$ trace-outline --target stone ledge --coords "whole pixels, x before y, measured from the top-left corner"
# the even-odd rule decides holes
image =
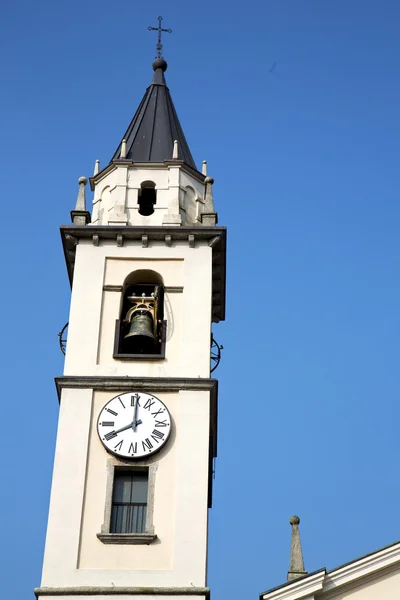
[[[118,533],[98,533],[97,536],[100,541],[105,544],[135,545],[149,545],[157,539],[157,534],[141,533],[124,533],[126,534]]]
[[[216,323],[225,319],[226,237],[226,227],[198,225],[192,226],[165,225],[159,226],[135,226],[127,225],[121,226],[111,225],[62,226],[60,229],[69,278],[72,285],[76,251],[76,247],[82,240],[91,241],[94,246],[99,246],[106,240],[115,242],[117,247],[119,236],[123,236],[124,246],[135,246],[142,245],[145,238],[146,245],[161,241],[170,247],[173,242],[196,244],[200,241],[207,243],[212,249],[212,321]]]
[[[63,596],[84,595],[88,596],[105,595],[143,595],[194,596],[204,596],[208,599],[210,596],[210,589],[206,587],[120,587],[81,586],[77,587],[47,587],[35,588],[34,592],[37,598],[41,596]]]
[[[218,382],[216,379],[200,378],[176,378],[150,377],[146,378],[134,377],[112,376],[108,375],[100,376],[60,376],[55,378],[58,396],[60,399],[61,390],[65,388],[90,388],[94,390],[111,391],[121,392],[123,390],[129,391],[133,389],[145,392],[150,391],[150,393],[187,390],[194,391],[210,391],[212,396],[216,397],[218,389]]]

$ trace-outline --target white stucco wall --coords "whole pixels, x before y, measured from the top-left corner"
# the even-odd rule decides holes
[[[170,247],[162,243],[153,243],[146,249],[128,242],[121,248],[113,241],[102,242],[97,248],[88,240],[79,243],[77,250],[69,323],[68,340],[64,374],[69,375],[113,375],[151,377],[209,377],[210,367],[211,299],[212,271],[212,251],[206,242],[197,242],[195,248],[189,248],[187,242],[177,243]],[[124,361],[113,358],[115,322],[120,316],[121,292],[103,290],[104,285],[121,286],[128,274],[138,269],[147,269],[155,271],[163,278],[165,286],[181,288],[178,292],[166,292],[164,316],[167,322],[166,360]]]
[[[209,392],[193,391],[181,391],[177,393],[160,393],[156,395],[169,407],[173,421],[173,432],[163,450],[148,459],[148,464],[156,464],[154,507],[154,525],[158,540],[147,546],[103,544],[97,537],[104,520],[107,466],[110,455],[105,451],[98,437],[96,429],[98,414],[106,402],[119,393],[97,392],[87,389],[69,389],[62,392],[61,407],[42,582],[42,586],[129,586],[170,587],[204,586],[206,581],[207,511],[209,422]]]
[[[180,222],[173,220],[178,224],[195,224],[203,210],[205,184],[179,164],[157,165],[147,167],[124,166],[120,164],[107,172],[99,175],[95,182],[92,215],[92,225],[106,225],[119,222],[123,224],[143,226],[157,226],[169,221],[171,216],[180,217]],[[155,183],[157,198],[153,215],[143,216],[138,213],[138,198],[141,185],[144,181],[151,181]],[[187,190],[194,193],[186,193]]]

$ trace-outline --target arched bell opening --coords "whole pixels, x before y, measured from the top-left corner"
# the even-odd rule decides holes
[[[148,270],[139,270],[130,274],[125,280],[122,293],[120,318],[117,322],[114,358],[128,358],[132,357],[153,358],[159,358],[164,356],[165,339],[164,304],[164,287],[162,277],[154,271]]]
[[[141,183],[138,193],[139,214],[143,216],[149,216],[154,213],[154,206],[156,203],[156,194],[155,183],[152,181],[145,181]]]

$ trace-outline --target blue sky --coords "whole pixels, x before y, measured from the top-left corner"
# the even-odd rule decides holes
[[[253,0],[237,4],[228,1],[125,3],[113,5],[103,0],[61,3],[3,0],[0,28],[2,92],[0,98],[2,230],[1,360],[3,364],[3,541],[5,536],[3,595],[18,600],[28,598],[40,579],[58,409],[53,378],[64,369],[56,335],[67,320],[70,292],[57,228],[67,223],[76,199],[78,176],[91,174],[95,159],[108,163],[149,82],[156,36],[147,31],[161,13],[173,33],[165,39],[164,54],[168,62],[167,80],[184,130],[198,166],[206,158],[215,183],[215,199],[221,224],[228,226],[227,321],[214,327],[215,335],[224,346],[223,361],[215,374],[219,379],[219,451],[210,524],[209,579],[213,598],[250,599],[285,580],[289,559],[291,513],[299,513],[306,569],[330,568],[399,539],[398,511],[399,499],[399,339],[400,101],[398,28],[400,5],[396,0]]]

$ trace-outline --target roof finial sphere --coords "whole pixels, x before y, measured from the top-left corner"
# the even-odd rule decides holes
[[[211,176],[206,176],[204,180],[204,183],[208,183],[213,184],[214,182],[214,178],[210,177]]]
[[[159,57],[157,58],[156,58],[152,65],[153,70],[155,71],[158,69],[162,69],[163,73],[164,72],[166,71],[168,66],[167,63],[164,58]]]
[[[297,516],[295,515],[291,517],[289,523],[290,521],[290,525],[299,525],[300,523],[300,518]]]
[[[79,177],[78,182],[79,184],[83,184],[86,185],[88,181],[87,178],[82,176],[83,177]]]

